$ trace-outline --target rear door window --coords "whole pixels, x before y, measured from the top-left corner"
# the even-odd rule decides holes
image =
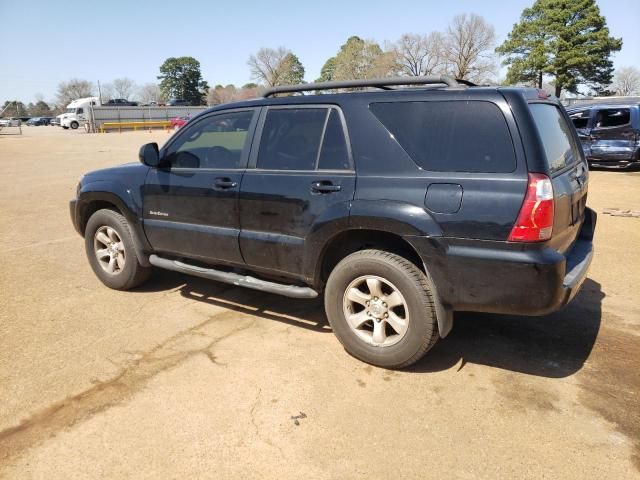
[[[257,169],[280,170],[326,170],[349,169],[350,165],[345,135],[339,113],[335,108],[319,107],[317,108],[270,108],[266,116],[259,146],[256,165]]]
[[[372,112],[421,169],[434,171],[503,173],[515,171],[516,159],[512,139],[505,119],[499,108],[493,103],[482,101],[452,101],[446,102],[434,101],[428,102],[415,102],[372,103],[369,108]]]
[[[532,115],[545,151],[547,164],[552,174],[574,163],[580,159],[579,151],[570,126],[566,121],[558,107],[554,105],[541,103],[535,103],[529,105]]]

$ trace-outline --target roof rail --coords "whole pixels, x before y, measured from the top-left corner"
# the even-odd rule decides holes
[[[295,85],[271,87],[265,90],[263,94],[264,98],[281,93],[288,93],[318,90],[327,90],[345,88],[372,87],[388,90],[391,85],[415,85],[438,84],[444,84],[450,87],[456,87],[460,86],[456,80],[447,76],[418,76],[414,77],[396,77],[372,79],[352,80],[311,83]]]

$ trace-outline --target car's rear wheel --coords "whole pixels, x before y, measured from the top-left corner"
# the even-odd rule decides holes
[[[96,276],[108,287],[119,290],[127,290],[140,285],[147,280],[151,272],[151,267],[144,267],[140,264],[136,255],[134,243],[127,223],[125,218],[117,212],[106,209],[97,210],[90,218],[85,229],[85,248],[88,260]]]
[[[368,363],[387,368],[402,368],[418,361],[439,339],[435,309],[428,278],[417,266],[399,255],[379,250],[362,250],[346,257],[334,268],[329,277],[325,292],[325,309],[333,331],[348,352],[355,357]]]

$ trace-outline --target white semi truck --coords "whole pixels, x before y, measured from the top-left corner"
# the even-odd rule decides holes
[[[89,117],[89,110],[93,105],[93,107],[101,105],[99,97],[87,97],[85,98],[81,98],[73,101],[68,105],[64,114],[60,115],[60,125],[67,130],[69,128],[76,129],[86,121]]]

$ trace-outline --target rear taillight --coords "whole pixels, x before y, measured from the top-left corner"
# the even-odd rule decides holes
[[[515,242],[531,242],[544,241],[551,238],[554,219],[554,197],[552,184],[550,178],[543,174],[533,173],[529,173],[528,180],[528,188],[516,222],[513,227],[509,236],[508,240]]]

